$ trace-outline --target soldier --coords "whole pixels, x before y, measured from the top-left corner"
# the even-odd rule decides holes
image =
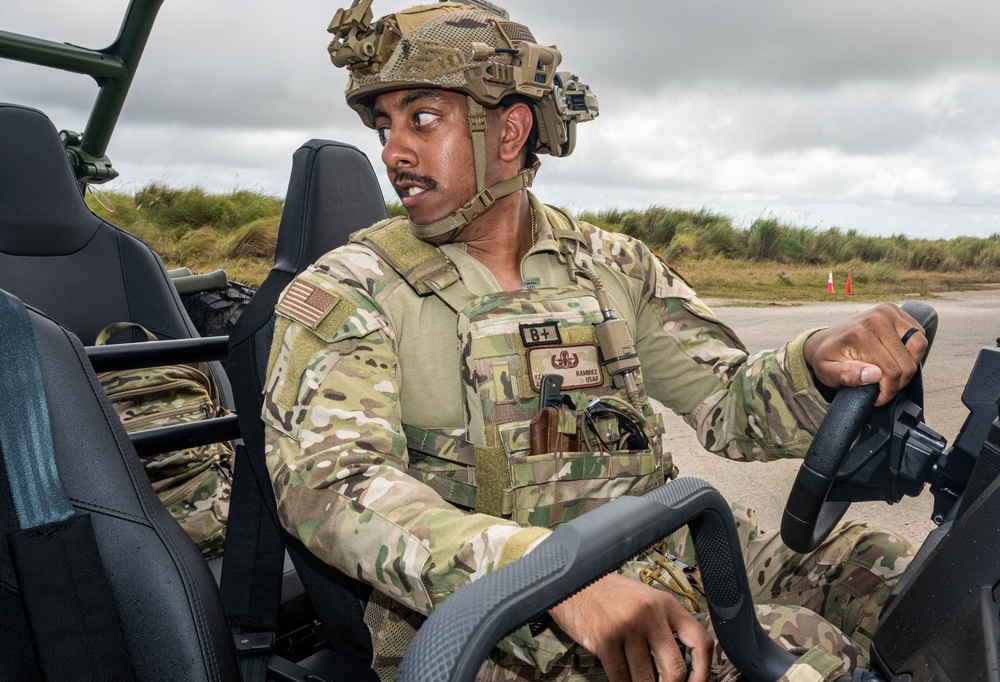
[[[366,611],[379,676],[388,680],[422,618],[462,585],[526,554],[558,524],[623,494],[641,494],[675,475],[649,395],[685,417],[708,450],[736,460],[802,457],[828,406],[823,389],[879,382],[883,404],[912,377],[927,345],[922,333],[900,342],[915,321],[893,305],[880,306],[838,327],[808,331],[779,349],[750,356],[735,334],[707,309],[683,279],[639,241],[573,220],[528,193],[541,154],[564,157],[573,151],[576,124],[597,116],[597,99],[574,75],[557,71],[562,55],[487,3],[425,5],[372,20],[369,0],[358,0],[331,23],[333,62],[350,70],[346,101],[381,138],[387,175],[409,214],[363,230],[301,274],[282,295],[266,385],[267,460],[283,525],[322,560],[374,587]],[[738,679],[710,638],[691,551],[683,533],[550,610],[547,618],[507,636],[480,671],[480,679],[683,679],[687,673],[675,636],[691,654],[690,680]],[[760,617],[774,639],[803,656],[786,678],[823,681],[865,662],[879,609],[911,556],[907,541],[863,523],[843,525],[812,555],[797,555],[755,527],[750,512],[736,508]]]

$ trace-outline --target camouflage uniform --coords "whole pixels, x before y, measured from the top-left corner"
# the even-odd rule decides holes
[[[158,497],[207,559],[221,556],[223,552],[230,499],[234,450],[232,444],[227,441],[191,447],[167,453],[140,456],[141,462]],[[126,431],[130,433],[172,425],[197,422],[229,413],[220,404],[217,387],[207,363],[192,364],[110,371],[99,374],[99,379]],[[123,329],[139,328],[150,341],[157,338],[138,324],[121,322],[113,324],[101,332],[95,343],[100,346]]]
[[[522,556],[550,531],[503,518],[504,509],[486,515],[475,501],[477,467],[456,465],[469,455],[459,446],[470,421],[464,396],[470,377],[455,340],[457,315],[436,295],[419,296],[370,244],[352,243],[324,256],[291,284],[277,306],[278,319],[266,384],[263,418],[267,427],[267,459],[282,523],[322,560],[375,587],[366,616],[376,651],[374,666],[382,678],[391,676],[409,638],[424,616],[461,585]],[[731,459],[758,460],[803,456],[826,410],[801,353],[808,332],[779,349],[750,356],[731,330],[712,315],[683,280],[639,241],[579,222],[573,228],[636,342],[647,392],[693,425],[706,449]],[[745,512],[741,521],[747,560],[765,624],[787,648],[807,652],[804,664],[789,672],[789,680],[822,680],[866,659],[867,642],[881,603],[908,560],[909,548],[895,537],[856,526],[837,532],[825,551],[802,558],[759,531]],[[480,674],[485,679],[586,679],[601,674],[594,658],[552,628],[534,634],[525,626],[506,638]],[[558,215],[532,198],[538,239],[521,264],[526,289],[575,287],[551,223]],[[473,295],[499,291],[489,270],[455,243],[440,247]],[[661,549],[693,564],[682,533]],[[639,574],[647,564],[639,562],[625,569],[659,587],[664,582]],[[687,585],[691,610],[699,599],[696,585]],[[733,679],[720,660],[717,670],[725,679]],[[813,611],[834,620],[837,628],[822,620]]]

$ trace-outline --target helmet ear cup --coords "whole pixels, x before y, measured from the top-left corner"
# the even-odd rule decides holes
[[[568,156],[575,148],[577,123],[593,120],[600,113],[597,99],[592,93],[588,85],[584,84],[574,75],[568,72],[560,72],[555,76],[552,94],[535,103],[535,108],[539,124],[537,152],[549,154],[556,157]]]
[[[535,153],[546,154],[558,157],[564,156],[563,147],[566,143],[569,136],[568,125],[559,118],[554,106],[545,106],[545,103],[539,103],[534,107],[537,114],[536,118],[538,125],[538,138]]]
[[[554,156],[567,156],[574,150],[576,142],[576,127],[578,123],[590,121],[599,116],[599,103],[588,85],[583,83],[574,75],[569,72],[559,72],[556,77],[552,96],[550,100],[555,106],[560,120],[564,123],[565,136],[561,142],[561,152]]]

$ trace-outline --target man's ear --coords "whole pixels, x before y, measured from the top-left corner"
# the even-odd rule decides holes
[[[501,120],[500,158],[506,162],[514,162],[523,157],[526,152],[525,147],[533,125],[533,115],[530,107],[522,102],[516,102],[501,111],[500,122]]]

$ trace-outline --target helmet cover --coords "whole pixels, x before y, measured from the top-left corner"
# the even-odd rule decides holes
[[[423,5],[385,16],[373,23],[370,8],[372,0],[356,0],[350,8],[338,10],[328,30],[336,36],[328,49],[335,65],[348,68],[347,101],[368,127],[374,128],[372,104],[377,94],[403,89],[435,87],[464,93],[485,107],[497,107],[506,96],[518,95],[531,103],[537,126],[537,136],[531,154],[569,155],[575,145],[575,127],[578,122],[591,120],[598,115],[598,103],[588,86],[569,73],[556,71],[562,59],[558,48],[539,45],[528,27],[509,20],[499,8],[452,2]]]

